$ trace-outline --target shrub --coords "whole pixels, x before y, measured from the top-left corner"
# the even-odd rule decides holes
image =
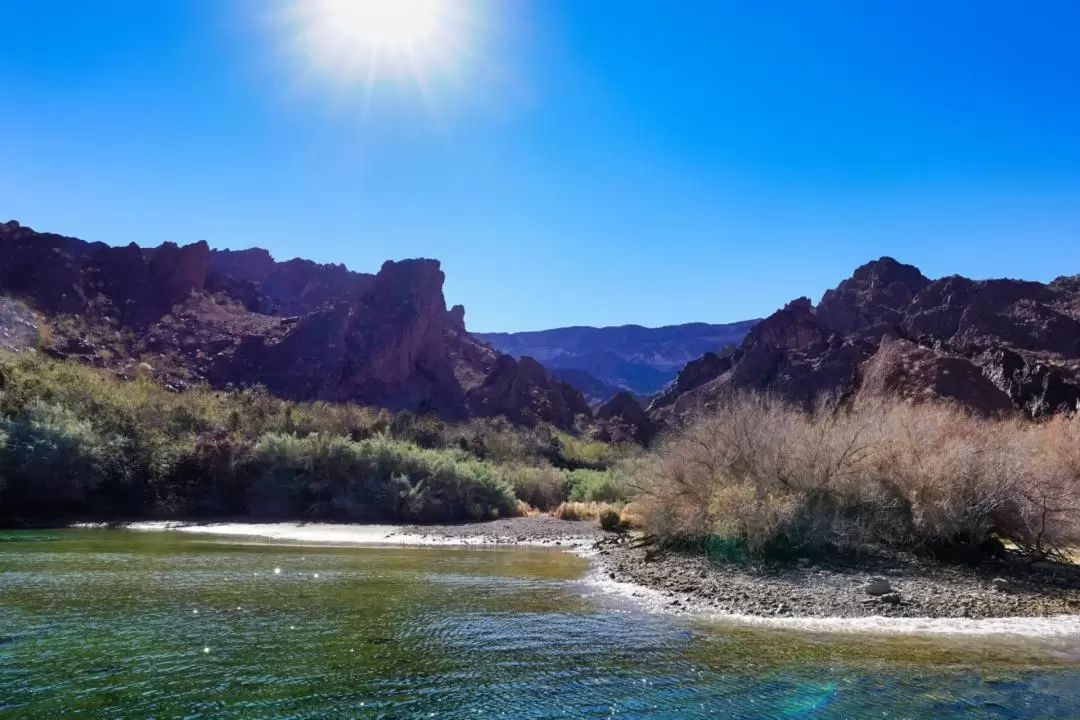
[[[515,515],[520,501],[550,511],[566,499],[567,472],[550,466],[544,456],[556,434],[550,427],[516,428],[502,419],[476,421],[451,427],[436,419],[344,404],[285,402],[259,387],[221,393],[199,385],[177,393],[153,383],[144,367],[133,380],[123,381],[103,371],[34,355],[0,356],[0,518],[75,515],[198,517],[252,515],[352,520],[449,521]],[[581,496],[587,498],[611,495],[589,490]]]
[[[932,550],[957,547],[978,548],[991,538],[1004,539],[1035,556],[1051,555],[1080,540],[1080,474],[1068,458],[1075,457],[1077,420],[1058,419],[1048,424],[982,420],[946,406],[883,402],[859,403],[845,410],[829,404],[807,414],[766,396],[730,397],[715,413],[702,418],[644,458],[622,466],[639,498],[643,521],[650,533],[704,543],[718,538],[753,555],[872,550],[888,546]]]
[[[116,460],[124,453],[112,441],[97,434],[89,422],[77,418],[62,408],[34,402],[26,410],[26,416],[23,420],[0,419],[0,434],[5,437],[0,465],[0,474],[6,479],[5,504],[7,510],[33,515],[56,516],[89,510],[94,495],[112,474],[124,474],[125,468]]]
[[[565,502],[556,508],[552,515],[559,519],[570,521],[599,519],[600,513],[611,506],[604,503],[592,502],[588,503],[578,502]]]
[[[566,499],[567,478],[565,472],[549,467],[532,467],[519,465],[504,468],[504,475],[512,488],[516,498],[539,510],[551,511]]]
[[[346,439],[313,435],[304,438],[274,434],[263,437],[256,446],[252,461],[255,478],[251,508],[254,514],[276,516],[301,514],[317,518],[352,520],[376,519],[426,522],[485,519],[516,514],[516,503],[510,490],[496,468],[458,451],[434,451],[382,436],[357,442]]]
[[[622,522],[620,512],[613,507],[607,507],[600,511],[598,515],[598,521],[600,528],[606,531],[613,532],[620,530],[622,526]]]
[[[626,497],[624,489],[616,480],[614,474],[610,471],[601,471],[580,469],[568,472],[567,486],[567,499],[574,502],[592,502],[611,503],[624,501]]]

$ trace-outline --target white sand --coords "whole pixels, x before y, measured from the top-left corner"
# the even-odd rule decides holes
[[[221,536],[263,538],[273,540],[341,545],[452,546],[505,545],[553,547],[553,541],[545,539],[496,538],[484,535],[466,536],[447,536],[404,533],[404,526],[388,525],[358,525],[331,523],[304,523],[290,522],[268,523],[215,523],[201,524],[186,522],[158,521],[127,523],[126,529],[141,531],[168,531]],[[577,538],[560,542],[562,548],[571,549],[593,543],[591,538]]]

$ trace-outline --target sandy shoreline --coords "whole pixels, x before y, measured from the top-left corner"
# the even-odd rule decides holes
[[[420,526],[285,522],[265,523],[208,523],[165,521],[136,522],[123,524],[124,529],[139,531],[169,531],[230,537],[247,537],[286,541],[350,545],[461,546],[507,545],[512,546],[556,547],[568,550],[593,547],[599,536],[594,522],[567,522],[548,517],[537,517],[458,525]]]
[[[925,567],[893,568],[840,569],[809,566],[771,574],[717,567],[698,557],[678,555],[646,561],[643,552],[623,538],[598,531],[594,522],[567,522],[548,517],[506,519],[492,523],[439,526],[354,525],[314,523],[210,523],[138,522],[123,526],[136,531],[171,531],[229,537],[265,538],[270,540],[356,546],[511,546],[548,547],[581,554],[593,562],[585,581],[603,592],[623,597],[646,610],[708,618],[716,621],[813,632],[868,632],[894,634],[961,635],[1005,635],[1063,639],[1080,642],[1080,593],[1071,587],[1018,585],[1004,592],[993,588],[992,578],[976,577],[951,568],[936,574]],[[885,603],[866,596],[862,589],[869,576],[881,570],[902,598],[900,604]]]

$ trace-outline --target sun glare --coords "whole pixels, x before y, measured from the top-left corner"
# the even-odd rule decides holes
[[[437,0],[313,0],[313,12],[328,31],[337,35],[339,41],[361,46],[414,51],[421,44],[432,41],[438,34],[440,17],[445,11],[444,2]]]
[[[464,10],[467,0],[289,0],[286,21],[296,50],[305,58],[310,70],[326,75],[339,86],[361,84],[369,90],[380,79],[412,78],[425,92],[434,77],[456,74],[466,49]]]

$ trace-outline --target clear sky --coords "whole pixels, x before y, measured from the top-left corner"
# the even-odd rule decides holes
[[[299,256],[373,272],[385,259],[425,256],[443,260],[449,303],[463,303],[473,331],[525,330],[574,324],[721,322],[765,315],[799,294],[817,298],[859,264],[885,254],[919,265],[928,275],[1012,276],[1044,280],[1080,271],[1080,3],[1075,0],[762,0],[440,0],[439,27],[392,27],[397,43],[373,66],[354,49],[373,41],[347,17],[316,17],[340,0],[0,0],[0,218],[113,244],[207,241],[218,247],[266,246],[280,259]],[[416,76],[406,71],[405,41],[414,52]]]

